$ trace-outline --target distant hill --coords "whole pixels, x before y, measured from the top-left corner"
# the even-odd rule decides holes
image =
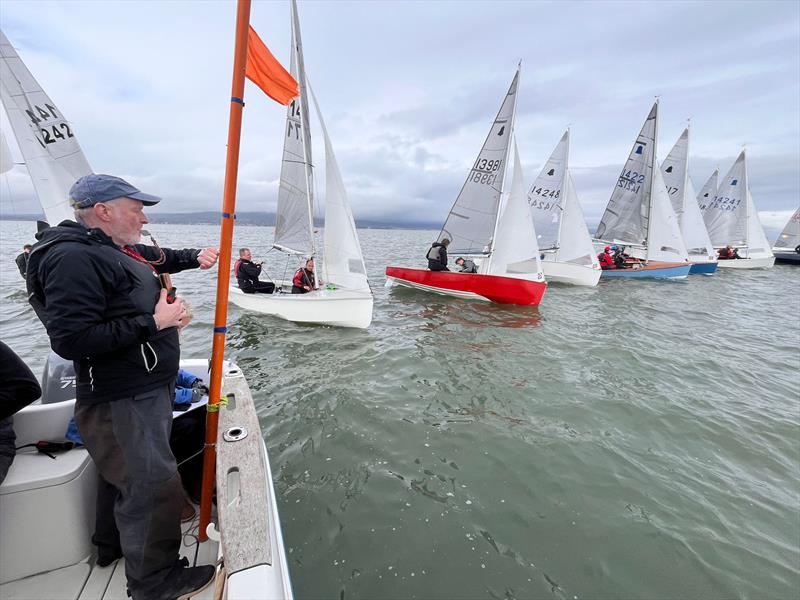
[[[189,213],[172,213],[150,212],[148,215],[152,223],[161,224],[218,224],[220,220],[220,213],[216,211],[205,211]],[[423,222],[398,222],[356,219],[357,228],[376,229],[413,229],[436,230],[440,229],[441,225],[437,223]],[[270,213],[252,212],[242,212],[236,214],[236,225],[275,226],[275,215]],[[35,221],[43,218],[42,214],[0,214],[0,220]],[[315,226],[323,226],[322,219],[315,219]]]

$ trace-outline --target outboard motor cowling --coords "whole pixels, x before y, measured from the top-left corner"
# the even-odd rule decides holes
[[[51,351],[46,362],[41,382],[42,394],[41,404],[57,403],[65,401],[75,399],[76,395],[76,378],[73,361],[65,359]]]

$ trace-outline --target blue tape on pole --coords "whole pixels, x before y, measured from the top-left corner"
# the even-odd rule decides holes
[[[244,106],[244,102],[243,99],[236,97],[231,97],[231,101],[234,102],[241,104],[243,106]]]
[[[223,326],[225,327],[215,327],[214,329],[214,333],[223,333],[223,334],[227,332],[227,327]]]
[[[222,213],[222,218],[226,219],[231,217],[231,213],[225,212]]]

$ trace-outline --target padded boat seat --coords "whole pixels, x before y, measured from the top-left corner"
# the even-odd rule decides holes
[[[94,526],[94,513],[97,478],[94,464],[85,449],[81,448],[55,454],[55,460],[34,450],[18,452],[4,481],[0,486],[0,577],[0,584],[38,573],[57,569],[78,563],[92,553],[91,537]]]

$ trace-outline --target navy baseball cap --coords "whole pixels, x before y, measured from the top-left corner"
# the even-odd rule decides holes
[[[70,204],[74,208],[87,208],[99,203],[110,201],[118,198],[125,197],[140,201],[148,207],[157,204],[162,198],[145,193],[124,180],[114,176],[103,174],[89,174],[78,179],[71,187],[69,193]]]

